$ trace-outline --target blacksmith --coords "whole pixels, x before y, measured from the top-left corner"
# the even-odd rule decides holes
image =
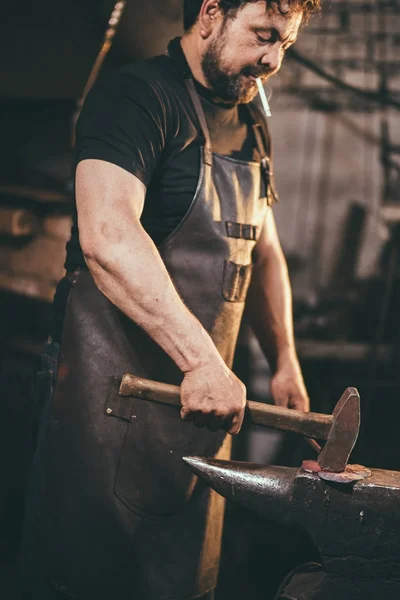
[[[288,272],[275,227],[272,205],[277,198],[270,165],[270,140],[264,114],[252,102],[258,93],[256,78],[264,82],[279,70],[286,50],[295,43],[300,27],[321,0],[184,0],[185,36],[171,42],[165,55],[121,68],[100,79],[89,95],[77,127],[76,160],[76,215],[67,253],[67,275],[59,285],[55,303],[60,329],[55,328],[51,350],[54,367],[59,343],[57,375],[49,407],[44,409],[27,518],[23,561],[26,600],[66,598],[121,600],[182,600],[212,598],[217,579],[224,508],[222,499],[194,478],[180,458],[185,455],[229,458],[231,436],[240,432],[247,392],[231,369],[241,319],[245,307],[259,341],[274,370],[271,389],[276,404],[307,411],[309,404],[294,345]],[[117,394],[124,373],[183,386],[181,419],[174,409]]]

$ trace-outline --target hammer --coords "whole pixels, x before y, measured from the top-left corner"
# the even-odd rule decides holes
[[[318,465],[324,471],[330,471],[340,473],[345,471],[350,454],[357,440],[360,426],[360,398],[356,389],[351,387],[344,392],[331,415],[315,413],[309,413],[251,401],[246,402],[246,419],[256,425],[299,433],[307,438],[315,438],[327,441],[318,457]],[[133,397],[178,407],[181,407],[180,388],[173,385],[152,381],[128,374],[124,374],[119,389],[119,395],[123,397]]]

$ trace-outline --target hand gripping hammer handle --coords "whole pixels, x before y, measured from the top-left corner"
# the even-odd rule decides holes
[[[304,412],[260,403],[248,400],[246,407],[247,417],[253,424],[298,433],[308,438],[328,439],[334,419],[331,415]],[[173,385],[152,381],[131,375],[124,375],[120,384],[119,395],[127,397],[131,396],[176,407],[181,407],[180,388]]]

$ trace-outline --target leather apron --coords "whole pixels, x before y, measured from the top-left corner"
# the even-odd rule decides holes
[[[118,395],[121,377],[126,373],[179,385],[183,376],[170,358],[143,331],[116,308],[97,288],[89,271],[81,270],[69,275],[72,286],[67,305],[56,381],[48,427],[36,461],[43,475],[37,479],[30,512],[37,554],[50,582],[73,597],[100,600],[179,600],[195,598],[216,587],[222,534],[224,500],[192,475],[181,459],[185,454],[229,459],[231,438],[223,432],[211,432],[181,421],[177,409]],[[227,365],[231,366],[252,270],[252,253],[265,218],[269,195],[260,163],[235,160],[212,152],[205,116],[192,80],[185,79],[204,136],[198,185],[190,209],[179,226],[161,246],[159,252],[182,299],[210,334]],[[267,175],[269,160],[266,148],[269,142],[254,123],[255,136]]]

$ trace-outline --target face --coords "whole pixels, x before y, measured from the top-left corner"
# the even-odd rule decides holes
[[[218,12],[218,22],[209,40],[209,45],[202,58],[202,67],[204,75],[210,87],[218,97],[225,101],[235,103],[247,103],[253,100],[258,92],[255,78],[260,77],[265,81],[279,70],[286,50],[296,41],[302,18],[302,11],[293,11],[287,16],[281,14],[275,6],[266,10],[265,0],[246,4],[235,16],[224,21],[223,15]]]

